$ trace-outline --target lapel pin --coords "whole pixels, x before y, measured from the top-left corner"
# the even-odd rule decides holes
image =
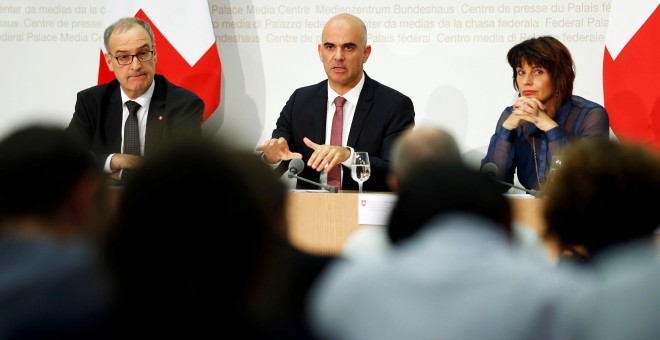
[[[162,121],[163,120],[163,116],[161,115],[159,115],[158,118],[159,121]]]

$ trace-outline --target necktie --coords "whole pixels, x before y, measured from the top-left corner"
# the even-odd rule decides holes
[[[141,106],[140,104],[134,101],[126,101],[126,105],[129,111],[129,115],[125,123],[124,132],[124,152],[122,153],[136,155],[141,155],[140,148],[139,126],[138,125],[137,112]]]
[[[330,145],[342,145],[343,114],[343,106],[346,100],[344,97],[338,96],[334,101],[335,107],[335,111],[332,123],[331,136],[330,141]],[[328,184],[334,186],[341,190],[341,164],[336,164],[334,168],[328,173]]]

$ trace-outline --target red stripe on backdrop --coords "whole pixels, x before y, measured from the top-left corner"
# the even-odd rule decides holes
[[[660,7],[658,7],[640,28],[619,54],[616,60],[612,59],[610,52],[606,48],[603,63],[604,104],[609,114],[611,127],[618,139],[635,141],[650,145],[660,152],[660,39],[658,33],[660,29]]]
[[[106,64],[103,50],[101,48],[100,51],[100,60],[99,65],[98,80],[98,84],[103,84],[115,79],[115,76],[113,72],[109,70]]]
[[[207,120],[219,106],[221,85],[221,64],[216,42],[215,41],[199,61],[191,67],[188,63],[160,31],[157,25],[151,21],[143,11],[139,10],[135,16],[148,22],[151,26],[156,44],[157,60],[156,67],[157,73],[163,75],[172,82],[196,93],[205,103],[203,122]],[[100,58],[98,83],[102,84],[115,79],[114,73],[110,71],[106,65],[102,50],[100,50]]]

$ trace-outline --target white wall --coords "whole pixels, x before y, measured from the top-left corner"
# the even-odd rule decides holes
[[[507,50],[520,40],[536,35],[551,34],[563,41],[573,53],[577,71],[574,93],[603,104],[602,64],[610,1],[546,1],[542,0],[502,1],[476,0],[455,1],[447,0],[421,1],[359,0],[349,1],[290,0],[277,2],[266,0],[208,0],[223,69],[221,105],[203,126],[206,135],[230,137],[237,145],[252,148],[269,137],[281,108],[295,88],[326,79],[316,51],[323,23],[334,14],[346,11],[354,13],[367,22],[373,52],[364,69],[370,76],[412,97],[417,114],[416,124],[438,124],[451,129],[466,155],[482,156],[501,110],[515,100],[511,71],[505,59]],[[0,0],[0,138],[20,124],[36,120],[67,124],[72,114],[77,91],[96,84],[106,0]],[[43,41],[44,35],[52,35],[55,41]],[[65,34],[72,36],[74,40],[63,40]],[[303,28],[286,28],[287,24]],[[17,35],[22,41],[13,41]]]

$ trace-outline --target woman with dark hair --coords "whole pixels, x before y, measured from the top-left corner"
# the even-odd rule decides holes
[[[573,94],[573,84],[575,77],[574,63],[570,52],[565,45],[552,36],[540,36],[523,41],[512,47],[507,54],[507,60],[513,71],[513,87],[519,93],[516,101],[502,112],[490,141],[486,156],[482,159],[481,164],[494,163],[499,170],[497,175],[501,180],[511,183],[516,172],[518,180],[525,188],[540,190],[548,177],[552,157],[559,154],[563,146],[572,140],[596,136],[609,139],[609,120],[607,112],[602,105]]]

